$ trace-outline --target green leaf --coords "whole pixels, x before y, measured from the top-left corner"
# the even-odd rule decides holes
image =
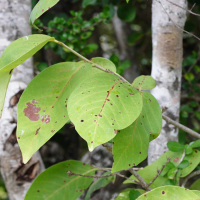
[[[2,115],[2,111],[4,103],[6,93],[8,85],[9,82],[12,74],[12,70],[16,67],[21,64],[26,60],[33,55],[43,47],[47,42],[55,40],[54,39],[54,38],[44,35],[29,35],[31,36],[26,36],[18,39],[11,43],[5,50],[2,54],[0,58],[0,87],[1,91],[0,96],[0,116]]]
[[[129,1],[130,0],[126,0],[127,4]]]
[[[124,61],[120,64],[119,68],[123,69],[123,70],[127,69],[131,66],[131,62],[129,61]]]
[[[143,107],[141,112],[139,116],[135,122],[130,126],[125,129],[119,131],[113,140],[114,144],[113,145],[113,151],[114,161],[113,165],[112,172],[114,172],[129,168],[132,166],[136,166],[146,158],[148,153],[148,146],[150,134],[154,139],[158,136],[161,130],[162,124],[162,115],[160,107],[156,99],[150,93],[146,92],[142,92],[141,94],[143,102]]]
[[[106,177],[100,178],[91,185],[84,199],[85,200],[90,200],[91,198],[91,194],[95,191],[101,188],[102,187],[104,187],[111,182],[113,182],[115,178],[115,176],[108,176],[110,177]],[[111,173],[110,172],[106,172],[102,175],[106,175]]]
[[[132,84],[134,88],[141,90],[148,90],[152,89],[156,87],[156,81],[150,76],[146,76],[142,75],[142,76],[137,77],[133,82]]]
[[[153,200],[158,199],[175,200],[181,199],[184,200],[195,200],[199,199],[200,195],[195,193],[191,190],[186,189],[182,187],[174,186],[163,186],[158,188],[157,188],[140,196],[137,200]]]
[[[200,119],[200,112],[197,112],[196,110],[195,115],[196,116],[199,121]]]
[[[200,190],[200,178],[194,182],[190,187],[189,189],[192,190]]]
[[[117,66],[118,66],[120,61],[118,56],[116,54],[112,54],[110,57],[110,60]]]
[[[144,35],[144,34],[139,32],[135,32],[135,33],[130,34],[127,39],[127,41],[128,45],[132,45],[131,46],[136,44],[137,41],[141,39]]]
[[[93,176],[98,168],[94,168],[87,164],[85,164],[79,161],[67,160],[69,161],[62,162],[51,167],[47,169],[36,178],[29,189],[25,197],[25,200],[31,200],[35,199],[40,200],[55,200],[66,199],[75,200],[82,195],[85,189],[87,189],[92,182],[93,178],[84,177],[75,175],[69,176],[67,172],[70,170],[72,172],[77,174],[81,174],[89,176]]]
[[[136,14],[136,11],[134,7],[128,4],[123,4],[119,6],[118,7],[117,14],[120,19],[124,21],[130,22],[131,21],[135,18]]]
[[[83,63],[67,62],[65,63],[60,63],[52,66],[46,69],[33,79],[21,96],[18,106],[18,118],[17,137],[20,148],[22,152],[23,158],[23,162],[26,163],[37,150],[54,135],[69,119],[67,112],[67,100],[75,87],[83,81],[89,75],[92,70],[91,64]]]
[[[165,176],[168,172],[170,169],[175,167],[173,163],[172,162],[168,162],[170,163],[166,163],[168,164],[166,165],[161,173],[161,176]]]
[[[129,195],[131,189],[129,188],[125,190],[120,193],[115,199],[116,200],[130,200]]]
[[[172,168],[168,171],[167,176],[169,179],[174,179],[174,175],[175,176],[177,172],[177,168],[175,167],[173,168]]]
[[[185,154],[188,155],[192,153],[193,151],[192,147],[191,146],[187,146],[185,150]]]
[[[185,148],[184,145],[182,145],[175,141],[169,141],[167,144],[167,146],[170,151],[177,152],[181,151]]]
[[[197,140],[193,142],[188,145],[193,148],[197,148],[200,147],[200,140]]]
[[[178,165],[178,163],[182,156],[183,152],[179,152],[173,153],[175,152],[168,151],[161,156],[154,162],[150,165],[149,165],[141,170],[138,171],[138,174],[148,183],[152,181],[153,179],[157,174],[157,170],[161,170],[162,166],[167,162],[167,158],[171,158],[171,162],[176,166]],[[160,176],[152,183],[151,188],[154,188],[159,187],[165,184],[168,179],[166,176]],[[133,183],[132,181],[128,180],[127,180],[123,183]],[[132,175],[130,178],[134,180],[138,180]]]
[[[107,59],[99,57],[94,57],[96,58],[92,58],[91,61],[96,64],[106,69],[108,69],[114,72],[116,72],[116,68],[114,64],[114,63]],[[94,67],[93,72],[94,70],[96,71],[105,73],[101,70],[96,68],[95,69]]]
[[[40,72],[47,68],[48,68],[48,64],[45,62],[41,62],[43,63],[39,63],[37,66],[37,67]]]
[[[200,162],[200,151],[199,151],[195,149],[194,148],[192,154],[186,155],[184,158],[185,161],[186,159],[189,163],[189,166],[181,170],[181,172],[180,177],[184,177],[191,173],[197,166]]]
[[[83,0],[82,5],[83,8],[85,8],[89,5],[95,5],[97,1],[98,0]]]
[[[179,169],[184,169],[185,168],[189,165],[189,161],[187,160],[183,160],[178,166]]]
[[[176,185],[174,181],[170,179],[168,179],[165,183],[164,185]]]
[[[132,189],[131,191],[130,189],[129,196],[130,200],[136,200],[141,194],[138,190]]]
[[[52,7],[60,1],[58,0],[48,0],[48,2],[45,0],[40,0],[36,5],[32,11],[30,16],[29,21],[30,26],[32,26],[38,29],[37,25],[36,27],[34,23],[36,19],[38,19],[41,15]]]
[[[190,72],[189,72],[185,74],[184,77],[186,80],[191,81],[194,79],[194,74]]]
[[[142,102],[140,93],[129,85],[123,82],[113,74],[103,72],[105,73],[97,73],[76,88],[71,95],[68,102],[68,112],[70,119],[75,125],[75,127],[80,136],[87,141],[90,152],[97,146],[110,140],[116,135],[116,129],[123,129],[127,127],[136,120],[140,113],[142,108]]]

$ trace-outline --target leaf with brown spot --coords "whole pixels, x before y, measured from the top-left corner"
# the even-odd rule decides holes
[[[146,76],[142,75],[142,76],[137,77],[133,82],[132,84],[134,88],[141,90],[150,90],[156,87],[156,81],[150,76]]]
[[[198,191],[186,190],[185,188],[176,186],[172,186],[168,185],[169,186],[165,186],[159,187],[148,192],[144,194],[137,198],[137,200],[153,200],[157,199],[174,200],[198,200],[200,197],[200,192]]]
[[[140,93],[126,83],[124,83],[113,74],[103,72],[105,73],[97,73],[83,83],[74,90],[70,97],[68,101],[68,112],[70,119],[73,123],[78,133],[87,141],[90,152],[97,146],[110,140],[116,135],[114,130],[123,129],[130,125],[139,115],[141,111],[142,105],[141,101],[142,101]],[[128,97],[126,97],[129,93],[133,94]],[[113,123],[113,119],[115,121],[114,126]],[[121,86],[119,89],[119,83]],[[116,97],[117,94],[120,97]],[[107,101],[108,98],[111,101]],[[82,119],[85,122],[81,122]],[[86,91],[90,91],[89,93]]]
[[[42,48],[47,42],[55,40],[53,39],[55,38],[45,35],[38,34],[36,35],[25,36],[16,40],[9,45],[2,54],[0,58],[0,117],[2,114],[2,110],[4,103],[7,88],[12,74],[12,70],[19,65],[29,58]]]
[[[20,148],[22,152],[23,158],[23,162],[26,163],[36,151],[56,133],[69,119],[67,111],[66,103],[66,99],[68,99],[72,92],[78,84],[82,83],[86,77],[90,74],[92,68],[90,64],[70,62],[60,63],[52,66],[46,69],[33,79],[24,92],[21,97],[18,106],[18,121],[17,136],[21,138],[18,140]]]
[[[85,190],[89,187],[93,180],[93,178],[79,176],[73,175],[72,176],[67,173],[69,170],[74,173],[79,174],[88,175],[86,176],[91,176],[95,175],[95,171],[99,169],[92,167],[88,164],[84,164],[79,161],[69,160],[52,166],[47,169],[38,176],[31,185],[26,195],[24,200],[46,200],[44,199],[52,200],[56,199],[59,200],[63,199],[68,200],[75,200],[83,194]]]
[[[122,130],[117,134],[113,140],[115,144],[113,146],[113,154],[115,162],[113,163],[112,172],[114,172],[130,168],[129,163],[133,163],[137,165],[141,162],[147,157],[148,153],[148,145],[152,134],[156,137],[154,139],[159,135],[162,127],[162,115],[160,107],[156,99],[150,93],[146,92],[141,92],[141,96],[143,104],[142,110],[138,118],[127,128]],[[148,100],[150,97],[152,100],[150,103]],[[152,133],[151,136],[150,132]],[[130,165],[133,166],[133,164]]]

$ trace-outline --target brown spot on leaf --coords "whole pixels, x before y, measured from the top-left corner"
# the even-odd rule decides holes
[[[12,68],[9,73],[10,76],[13,70]]]
[[[116,97],[119,97],[119,95],[116,95]]]
[[[34,135],[37,135],[40,129],[39,127],[36,131],[36,134]]]
[[[29,102],[30,103],[25,104],[27,105],[27,109],[26,107],[23,112],[24,112],[26,117],[27,117],[32,121],[38,121],[39,119],[39,114],[35,114],[38,113],[41,109],[42,108],[37,108],[35,104],[34,106],[33,104]]]
[[[162,194],[165,194],[164,190],[163,192],[162,190]]]
[[[173,159],[174,162],[178,162],[179,161],[179,157],[177,157]]]
[[[81,122],[84,122],[84,120],[81,120]]]
[[[48,119],[45,119],[45,122],[46,124],[50,122],[50,118],[46,118]]]

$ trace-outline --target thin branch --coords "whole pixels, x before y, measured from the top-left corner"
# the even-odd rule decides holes
[[[190,174],[185,178],[184,182],[183,182],[181,187],[185,187],[186,184],[189,179],[195,176],[200,175],[200,170],[196,171],[195,171]]]
[[[200,134],[183,125],[179,123],[164,115],[162,115],[162,118],[167,122],[174,125],[175,126],[180,129],[197,138],[200,139]]]
[[[171,20],[174,25],[175,26],[182,31],[194,37],[200,41],[200,38],[193,34],[183,29],[174,22],[167,11],[164,7],[162,3],[161,4],[161,0],[155,0],[159,3],[160,3],[161,6],[165,12],[168,16],[170,20]]]
[[[181,98],[186,99],[187,98],[188,99],[192,99],[196,101],[200,101],[200,97],[198,96],[191,96],[191,97],[186,94],[182,94],[181,97]]]
[[[172,2],[168,0],[165,0],[172,4],[190,13],[197,16],[200,16],[199,14],[192,12],[192,10],[196,4],[194,4],[190,10],[184,8],[179,5]]]
[[[94,63],[83,56],[69,47],[63,43],[59,41],[56,40],[52,41],[58,44],[67,49],[80,58],[85,61],[89,63],[93,66],[105,72],[111,73],[113,74],[119,78],[124,82],[129,84],[130,86],[130,83],[125,79],[123,77],[116,73],[111,71],[112,70],[106,69],[100,66],[95,63]]]
[[[130,167],[129,171],[132,175],[136,177],[143,188],[148,191],[151,191],[151,189],[146,182],[136,171],[131,168]]]
[[[162,166],[161,170],[156,171],[159,172],[157,174],[153,179],[148,185],[149,186],[153,183],[162,172],[166,166],[170,161],[171,158],[168,158],[166,163]]]

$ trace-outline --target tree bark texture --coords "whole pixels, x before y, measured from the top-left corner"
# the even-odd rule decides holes
[[[170,3],[165,0],[162,0],[160,5],[157,0],[153,0],[152,9],[152,36],[153,50],[152,71],[151,76],[156,80],[157,84],[156,88],[152,90],[152,94],[156,97],[160,105],[162,110],[166,110],[164,114],[176,121],[180,120],[179,119],[180,97],[181,84],[182,66],[182,59],[183,49],[182,45],[183,31],[176,27],[174,23],[184,30],[184,26],[186,19],[186,11]],[[149,148],[148,162],[149,164],[153,162],[160,157],[163,153],[167,151],[167,142],[171,140],[178,141],[178,129],[174,126],[163,121],[162,129],[159,137],[151,142]],[[173,2],[177,4],[186,9],[187,9],[187,0],[174,0]],[[164,11],[161,5],[162,4],[165,9]],[[169,13],[169,16],[166,14]]]
[[[9,197],[10,200],[23,200],[26,193],[32,182],[37,175],[44,170],[44,166],[40,156],[39,152],[36,152],[28,163],[25,166],[22,162],[22,157],[21,152],[18,145],[16,137],[17,119],[17,104],[21,95],[23,91],[26,87],[33,77],[33,68],[32,57],[18,67],[14,69],[8,89],[5,101],[2,117],[0,120],[0,161],[1,173],[4,180]],[[25,35],[31,35],[31,28],[28,24],[31,8],[31,0],[0,0],[0,55],[10,43],[19,38]]]

